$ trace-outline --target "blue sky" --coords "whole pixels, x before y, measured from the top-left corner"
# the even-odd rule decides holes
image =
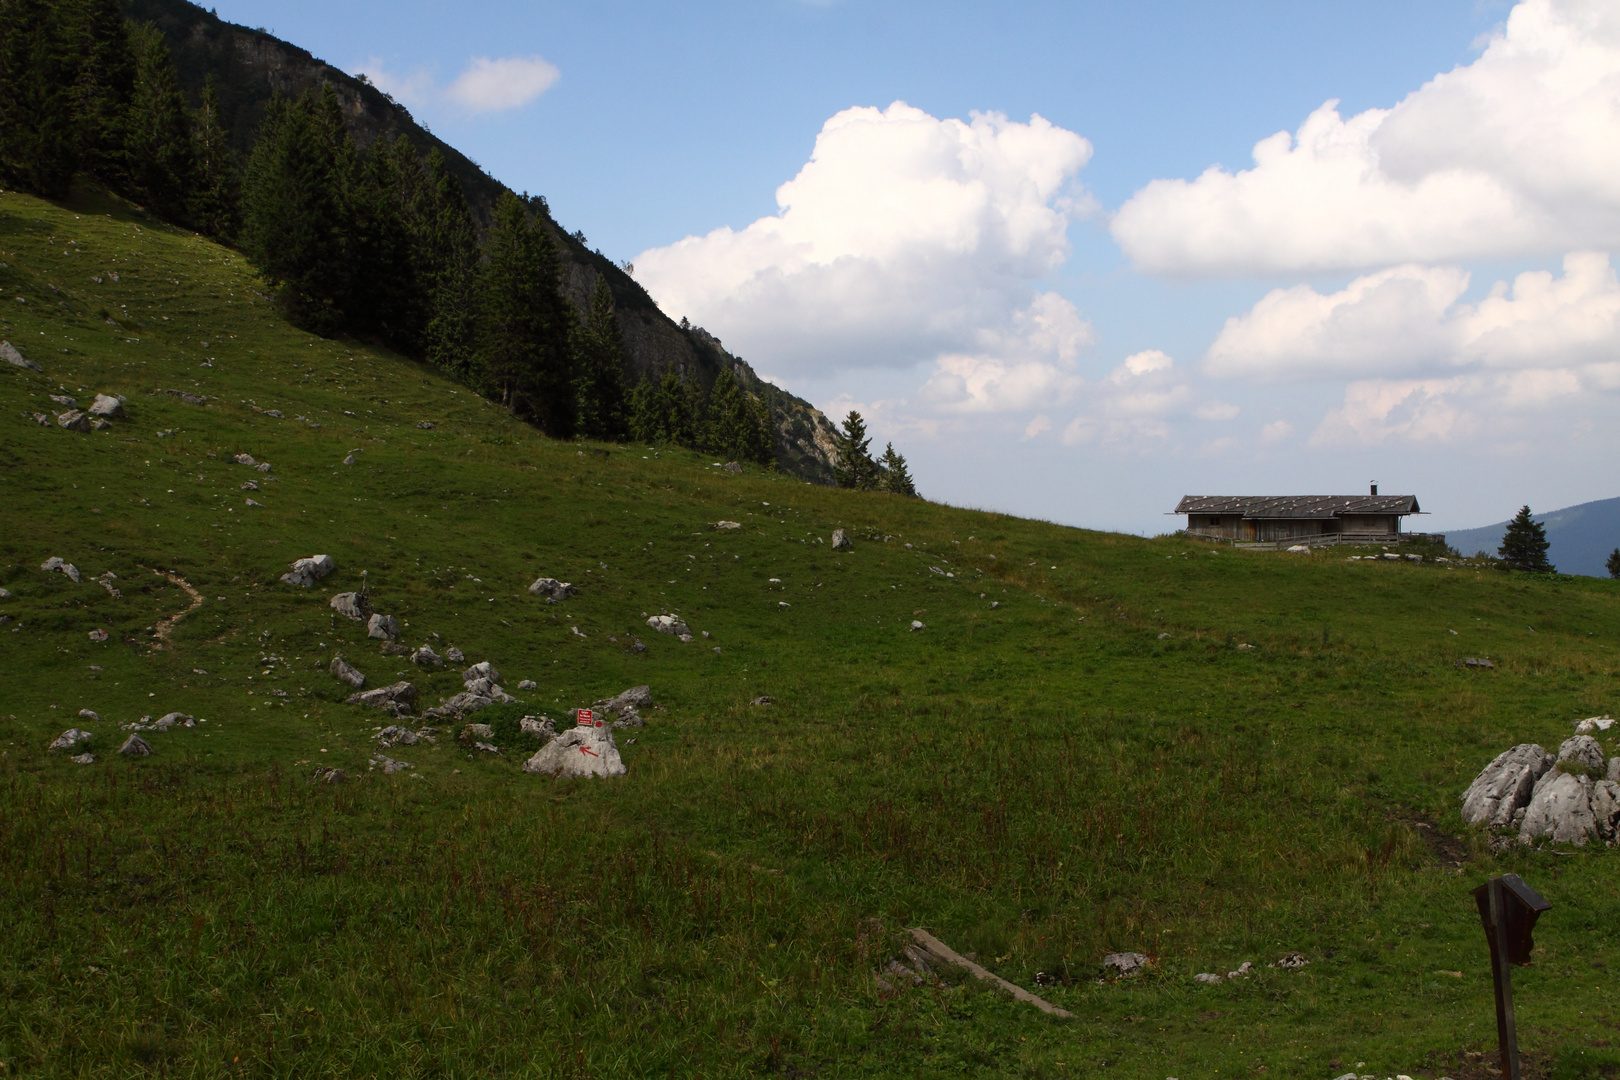
[[[1568,0],[1523,3],[929,4],[787,1],[717,4],[306,3],[230,0],[219,15],[268,30],[395,92],[423,122],[515,189],[545,194],[560,222],[636,272],[673,317],[691,315],[762,371],[835,414],[856,406],[907,455],[926,495],[1071,523],[1153,533],[1181,494],[1382,490],[1418,493],[1438,529],[1499,521],[1524,501],[1543,510],[1613,495],[1620,290],[1602,259],[1620,238],[1620,180],[1606,180],[1620,136],[1600,107],[1620,86],[1620,33],[1606,4]],[[1257,169],[1255,145],[1282,131],[1289,138]]]

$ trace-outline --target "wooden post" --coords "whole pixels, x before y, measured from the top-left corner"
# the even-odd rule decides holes
[[[1502,1076],[1504,1080],[1522,1080],[1516,1037],[1516,1027],[1511,982],[1511,968],[1502,880],[1498,878],[1488,882],[1489,907],[1491,923],[1489,938],[1495,997]]]

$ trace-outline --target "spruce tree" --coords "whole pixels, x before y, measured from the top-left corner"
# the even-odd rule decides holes
[[[572,308],[560,294],[557,253],[549,236],[530,222],[524,203],[508,191],[498,201],[486,248],[487,260],[480,272],[477,293],[479,324],[474,376],[515,414],[531,419],[554,438],[569,438],[575,433],[576,420],[570,326]]]
[[[129,113],[140,79],[137,49],[120,0],[56,0],[68,41],[74,67],[68,92],[72,102],[76,151],[79,166],[119,191],[130,191],[131,172],[128,157]]]
[[[834,455],[837,459],[833,464],[835,483],[840,487],[869,490],[876,486],[877,468],[869,453],[870,438],[867,433],[864,420],[857,411],[852,410],[845,419],[842,429],[834,435]]]
[[[763,395],[751,396],[749,404],[752,415],[752,424],[741,453],[742,459],[766,466],[775,467],[775,443],[772,419],[773,412],[771,404]]]
[[[218,98],[213,79],[210,75],[205,83],[199,107],[192,115],[192,155],[195,172],[190,204],[190,217],[201,232],[226,242],[234,241],[240,227],[241,178],[236,158],[229,145],[228,136],[221,123]]]
[[[377,147],[354,167],[347,202],[348,251],[351,262],[349,290],[342,304],[349,330],[376,335],[406,354],[420,355],[426,303],[415,272],[412,240],[407,229],[399,190],[400,174],[386,144]]]
[[[473,350],[475,317],[473,292],[478,268],[479,251],[471,212],[458,181],[451,175],[437,147],[419,161],[407,139],[402,134],[390,150],[412,250],[411,262],[425,301],[425,324],[422,330],[422,352],[427,360],[464,377],[469,373]]]
[[[0,181],[52,198],[67,194],[76,166],[76,127],[71,90],[75,65],[69,62],[70,41],[53,5],[43,0],[0,0]]]
[[[242,246],[249,259],[278,293],[278,302],[294,325],[319,333],[331,334],[343,323],[342,303],[349,293],[349,271],[346,154],[317,114],[314,96],[308,93],[294,102],[274,98],[268,106],[244,176]]]
[[[1612,579],[1620,579],[1620,548],[1616,548],[1611,552],[1606,561],[1606,568],[1609,575]]]
[[[624,378],[625,361],[621,330],[605,275],[598,275],[586,318],[579,324],[575,344],[578,387],[579,433],[588,437],[613,442],[625,442],[630,433]]]
[[[1553,572],[1554,568],[1548,560],[1547,553],[1550,545],[1546,538],[1544,526],[1532,519],[1530,508],[1525,505],[1508,524],[1498,553],[1511,568],[1532,572]]]
[[[918,495],[904,457],[895,451],[891,442],[886,445],[885,450],[878,464],[881,474],[880,489],[901,496],[916,498]]]
[[[193,183],[192,141],[188,113],[164,36],[151,23],[138,23],[131,28],[131,39],[136,59],[136,79],[125,121],[125,161],[130,195],[167,219],[184,219]]]

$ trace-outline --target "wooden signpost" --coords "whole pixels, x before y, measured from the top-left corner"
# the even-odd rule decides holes
[[[1490,880],[1472,891],[1490,947],[1503,1080],[1522,1080],[1517,1043],[1510,965],[1528,966],[1533,948],[1532,932],[1540,913],[1550,910],[1551,904],[1515,874],[1508,874]]]

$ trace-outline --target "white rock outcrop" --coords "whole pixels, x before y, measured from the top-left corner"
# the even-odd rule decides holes
[[[1545,783],[1539,783],[1527,809],[1518,836],[1519,842],[1528,844],[1539,839],[1546,839],[1556,843],[1565,842],[1583,846],[1590,840],[1602,838],[1592,806],[1592,782],[1588,776],[1561,772],[1552,772]]]
[[[620,757],[611,726],[597,720],[591,727],[577,727],[560,733],[524,763],[523,772],[565,778],[623,776],[627,771]]]
[[[367,677],[340,657],[335,656],[329,666],[329,673],[342,682],[357,690],[362,689]]]
[[[42,370],[41,366],[36,362],[26,359],[18,349],[8,341],[0,340],[0,360],[10,364],[37,372]]]
[[[41,570],[47,572],[60,572],[76,583],[81,581],[80,571],[72,564],[58,557],[53,556],[41,564]]]
[[[550,577],[540,577],[529,586],[529,592],[533,595],[540,596],[546,599],[548,603],[556,603],[565,600],[576,593],[577,589],[569,583]]]
[[[845,529],[840,528],[833,531],[831,542],[831,546],[833,550],[851,550],[853,545]]]
[[[659,633],[669,634],[690,640],[691,634],[690,627],[677,615],[671,613],[653,616],[647,619],[647,625]]]
[[[335,568],[335,561],[328,555],[322,554],[296,560],[290,564],[289,572],[282,575],[280,579],[283,583],[301,587],[309,587],[330,574]]]
[[[365,621],[370,609],[369,601],[363,593],[355,592],[345,592],[336,594],[330,598],[329,605],[332,609],[354,621]]]
[[[367,627],[368,637],[383,640],[392,640],[398,637],[400,632],[399,622],[395,616],[380,614],[371,614]]]
[[[1475,779],[1463,796],[1462,817],[1468,824],[1493,828],[1504,828],[1512,825],[1515,812],[1530,803],[1537,781],[1553,767],[1555,759],[1537,744],[1521,744],[1497,756]]]
[[[88,410],[89,415],[100,418],[113,419],[125,418],[126,414],[125,405],[127,400],[122,397],[97,393],[94,401]]]
[[[1560,746],[1557,760],[1596,775],[1603,775],[1605,768],[1605,759],[1601,745],[1591,735],[1579,734],[1564,741]]]
[[[346,700],[347,704],[379,708],[396,715],[408,713],[417,696],[418,690],[408,681],[401,681],[391,685],[350,695]]]
[[[70,728],[57,737],[47,748],[52,751],[75,749],[80,743],[89,742],[94,737],[90,731],[74,728]]]

